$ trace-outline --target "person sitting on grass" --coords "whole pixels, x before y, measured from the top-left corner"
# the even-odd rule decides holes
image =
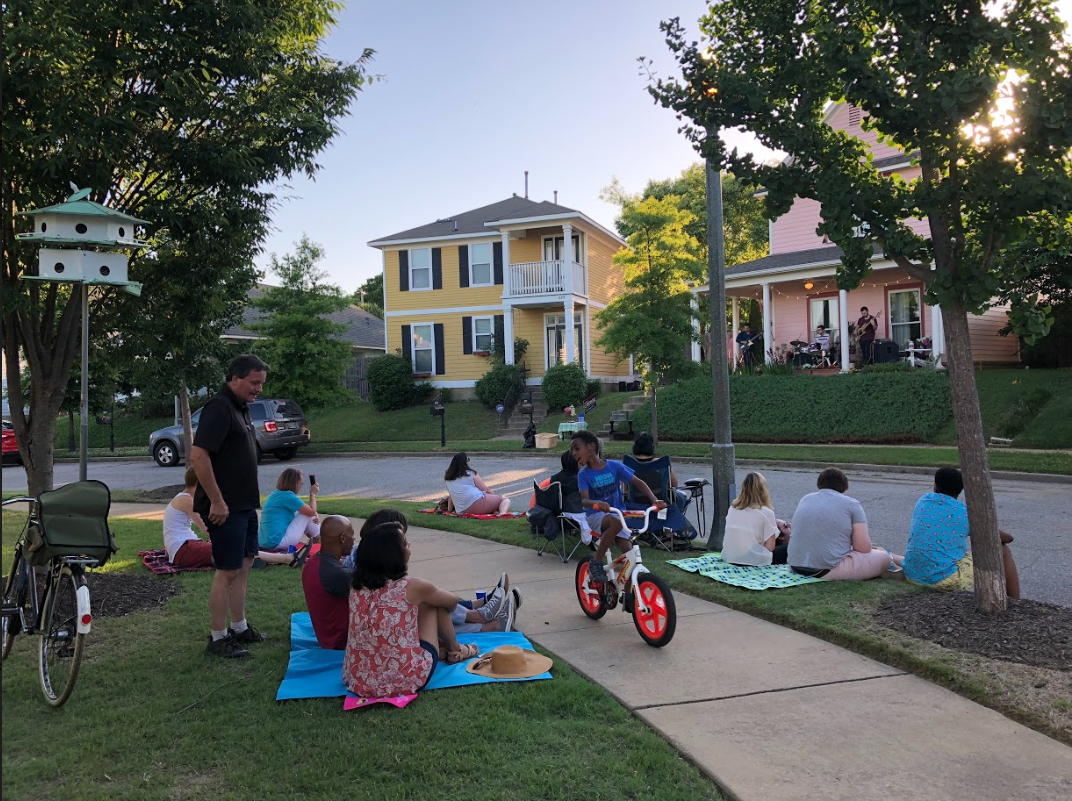
[[[510,507],[510,500],[501,495],[493,494],[483,480],[470,465],[467,455],[462,451],[453,457],[444,476],[449,495],[447,511],[459,514],[494,515],[500,516],[506,514]]]
[[[193,496],[199,483],[193,466],[186,468],[184,479],[184,490],[176,495],[165,509],[163,519],[163,539],[169,562],[174,566],[189,569],[215,566],[211,543],[200,538],[193,530],[194,525],[207,536],[207,528],[202,518],[193,508]],[[266,564],[293,564],[295,557],[291,555],[260,551],[253,567],[262,567]]]
[[[593,582],[609,582],[602,562],[612,542],[616,543],[620,551],[624,554],[633,546],[628,536],[621,536],[622,524],[618,517],[609,513],[612,507],[621,510],[626,508],[621,485],[627,482],[650,500],[651,504],[661,509],[666,507],[665,503],[658,500],[645,482],[635,476],[634,472],[619,461],[603,459],[600,455],[600,441],[591,431],[577,431],[571,437],[570,452],[580,469],[578,476],[578,486],[591,530],[600,532],[595,558],[589,565],[589,576]]]
[[[477,645],[458,643],[450,614],[458,602],[454,595],[423,579],[407,576],[410,546],[400,524],[385,523],[368,531],[359,543],[349,602],[348,634],[342,671],[343,680],[349,690],[362,697],[386,697],[415,693],[426,685],[440,660],[455,664],[480,656]]]
[[[786,521],[775,518],[766,479],[760,473],[751,472],[744,477],[738,497],[732,502],[726,517],[726,526],[721,558],[726,563],[742,566],[758,566],[786,564],[790,526]]]
[[[817,481],[818,491],[802,497],[792,519],[792,532],[787,551],[787,560],[797,574],[829,580],[863,580],[875,578],[891,569],[898,570],[903,557],[872,546],[865,513],[859,501],[845,494],[849,485],[847,477],[839,468],[829,467],[820,472]]]
[[[967,506],[958,498],[964,486],[961,472],[954,468],[939,468],[934,475],[933,491],[923,495],[916,504],[912,516],[909,539],[903,564],[906,579],[912,583],[946,591],[972,590],[974,586],[973,564],[970,544]],[[1007,596],[1016,599],[1020,598],[1020,587],[1017,568],[1009,546],[1014,537],[1000,529]]]
[[[319,488],[318,483],[311,486],[309,492],[309,503],[305,503],[298,495],[305,480],[302,471],[296,468],[285,468],[278,477],[276,488],[267,498],[262,508],[258,537],[261,548],[284,548],[290,551],[301,551],[306,544],[320,535],[319,518],[316,507]]]

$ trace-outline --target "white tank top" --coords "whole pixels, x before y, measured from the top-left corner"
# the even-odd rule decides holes
[[[193,531],[193,522],[189,515],[169,504],[165,509],[163,517],[163,534],[164,546],[168,554],[169,561],[174,561],[175,556],[179,549],[186,541],[199,539],[198,535]],[[190,497],[189,493],[183,492],[178,494]]]

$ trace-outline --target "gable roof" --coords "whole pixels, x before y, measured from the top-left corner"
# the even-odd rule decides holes
[[[784,271],[808,266],[840,263],[843,253],[840,247],[832,245],[824,247],[792,252],[774,254],[763,258],[735,265],[726,269],[725,276],[759,275]],[[881,246],[873,244],[874,256],[881,256],[883,252]]]
[[[494,230],[487,227],[486,223],[509,219],[539,216],[580,214],[577,210],[546,201],[536,201],[516,196],[486,206],[456,214],[442,219],[370,241],[369,245],[374,246],[399,241],[445,237],[456,237],[468,235],[495,234]]]
[[[384,321],[357,306],[351,304],[346,308],[325,316],[331,321],[345,326],[345,330],[336,335],[338,339],[346,342],[352,347],[386,350]],[[258,283],[246,293],[250,303],[243,309],[242,321],[223,332],[223,337],[250,339],[262,338],[263,334],[252,331],[252,326],[265,320],[265,314],[251,302],[263,296],[266,290],[275,288],[269,285]]]

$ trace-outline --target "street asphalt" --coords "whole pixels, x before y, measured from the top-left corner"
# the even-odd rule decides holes
[[[1013,546],[1025,597],[1072,607],[1072,494],[1068,484],[1002,478],[993,480],[1001,527],[1016,537]],[[300,457],[285,463],[266,457],[259,470],[261,492],[268,493],[282,468],[293,465],[317,476],[323,495],[427,501],[446,496],[442,476],[450,459],[444,456],[431,457],[407,455],[376,456],[355,454],[349,457]],[[903,554],[912,510],[918,497],[932,488],[929,476],[872,470],[850,474],[849,494],[861,501],[868,516],[873,542]],[[475,454],[471,463],[493,490],[513,498],[515,508],[527,508],[534,480],[540,480],[559,469],[558,450],[543,457]],[[144,460],[106,460],[90,462],[89,477],[102,480],[114,490],[150,489],[182,483],[181,469],[160,467]],[[818,469],[773,467],[761,469],[770,484],[775,513],[780,517],[790,518],[800,497],[814,490]],[[702,462],[676,462],[675,470],[680,481],[711,476],[710,467]],[[9,491],[26,490],[25,472],[15,467],[4,467],[3,488]],[[77,480],[77,464],[63,463],[55,466],[55,484]],[[714,507],[708,486],[706,500],[706,524],[709,529]],[[738,483],[748,470],[737,470]],[[694,510],[689,509],[689,518],[695,520]]]

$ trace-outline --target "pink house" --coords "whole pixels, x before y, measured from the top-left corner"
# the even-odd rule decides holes
[[[876,340],[892,340],[892,344],[876,347],[876,360],[880,351],[900,357],[907,353],[907,343],[928,339],[932,347],[913,356],[941,358],[944,353],[944,335],[940,308],[923,304],[924,285],[898,268],[878,250],[872,260],[873,273],[856,289],[849,292],[837,290],[835,275],[842,251],[815,232],[821,219],[818,201],[797,198],[790,211],[769,226],[770,256],[726,269],[726,292],[732,303],[733,323],[728,345],[731,349],[739,330],[739,302],[743,299],[759,299],[763,310],[763,339],[757,343],[767,354],[793,342],[814,342],[817,326],[823,325],[832,337],[831,361],[846,371],[855,356],[851,331],[864,305],[878,321]],[[842,102],[828,109],[826,121],[868,143],[873,153],[873,166],[883,174],[899,174],[908,181],[920,175],[920,169],[905,152],[876,141],[875,133],[860,128],[861,110]],[[996,307],[977,317],[969,317],[973,358],[976,363],[1019,363],[1018,338],[999,336],[998,332],[1007,322],[1006,307]],[[909,225],[920,234],[929,235],[929,223],[914,219]],[[696,288],[699,293],[707,293],[707,285]]]

